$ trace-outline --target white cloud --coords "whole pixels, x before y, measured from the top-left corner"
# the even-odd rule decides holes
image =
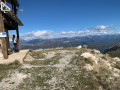
[[[114,28],[114,25],[110,25],[106,26],[105,25],[101,25],[101,26],[92,27],[92,28],[88,30],[76,31],[78,32],[72,31],[67,31],[69,32],[65,31],[59,32],[55,32],[52,30],[38,30],[30,32],[25,34],[21,34],[20,37],[21,39],[25,40],[29,41],[27,40],[38,39],[46,39],[57,38],[61,38],[65,37],[68,38],[75,37],[79,37],[93,35],[109,35],[116,34],[120,34],[120,32],[116,31],[117,32],[113,31],[108,31]]]
[[[30,32],[25,34],[21,34],[20,37],[21,39],[25,40],[40,39],[46,39],[57,38],[61,38],[65,37],[68,38],[75,37],[79,37],[91,35],[109,35],[116,34],[120,34],[120,33],[116,32],[101,31],[100,32],[92,30],[87,30],[75,32],[74,31],[64,32],[66,31],[60,32],[58,33],[57,31],[57,33],[52,31],[53,30],[41,30],[43,31],[38,30],[36,31]]]
[[[52,38],[52,32],[54,31],[48,30],[41,30],[43,31],[38,30],[37,31],[33,31],[25,34],[22,34],[20,35],[21,39],[26,40],[38,39],[42,38],[43,39]]]
[[[95,30],[102,31],[107,30],[111,30],[115,29],[115,27],[114,29],[115,25],[102,25],[98,26],[90,28],[90,30]]]

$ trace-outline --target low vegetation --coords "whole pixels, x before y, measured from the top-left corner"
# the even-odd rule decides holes
[[[39,51],[35,51],[29,50],[31,56],[36,59],[40,59],[45,57],[45,55],[41,53],[43,52]]]
[[[61,48],[55,49],[37,50],[29,50],[29,51],[26,56],[24,61],[24,64],[22,65],[17,61],[8,65],[0,65],[0,75],[0,83],[4,81],[2,80],[9,77],[9,72],[11,71],[15,72],[16,71],[23,74],[27,75],[27,77],[22,79],[24,80],[13,88],[11,89],[18,90],[119,90],[120,86],[119,81],[120,83],[119,71],[120,67],[120,62],[114,63],[114,66],[113,63],[117,61],[112,61],[112,59],[108,54],[104,55],[100,53],[96,50],[87,49],[86,47],[80,49],[73,47],[71,48]],[[91,56],[86,57],[82,56],[83,53],[87,53],[85,52],[90,53]],[[27,63],[25,60],[30,58],[29,57],[29,56],[33,58],[33,60],[27,60]],[[16,85],[13,82],[12,86]],[[114,71],[114,69],[117,69],[117,71]]]
[[[118,44],[113,47],[107,50],[105,53],[107,53],[112,57],[119,57],[120,59],[120,44]]]
[[[20,62],[17,60],[14,61],[14,62],[7,65],[6,63],[6,65],[0,64],[0,81],[1,83],[2,79],[8,77],[9,73],[9,71],[17,69],[21,66]]]
[[[56,53],[55,56],[49,59],[41,60],[35,60],[29,63],[32,65],[52,65],[57,64],[59,59],[63,57],[60,56],[60,53]],[[37,59],[38,59],[38,58],[37,57]]]
[[[115,68],[120,69],[120,61],[117,61],[115,65]]]

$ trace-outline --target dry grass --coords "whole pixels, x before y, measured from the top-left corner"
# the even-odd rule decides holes
[[[59,49],[54,49],[37,51],[29,50],[29,54],[35,58],[35,60],[30,62],[27,62],[28,65],[33,66],[30,68],[21,68],[19,62],[15,62],[11,64],[2,66],[1,64],[0,67],[0,72],[4,73],[2,74],[0,74],[0,80],[7,77],[9,69],[10,70],[14,70],[16,69],[21,73],[28,75],[28,77],[24,79],[24,83],[23,81],[19,86],[17,86],[16,90],[99,90],[101,86],[101,89],[104,90],[119,90],[118,88],[120,84],[119,83],[117,80],[116,82],[114,77],[113,77],[113,73],[107,66],[103,61],[100,61],[98,65],[94,66],[94,62],[91,57],[86,59],[82,57],[81,58],[81,54],[91,50],[89,50],[85,48],[79,49],[80,50],[73,48],[63,48]],[[92,71],[87,71],[87,70],[83,68],[86,64],[89,64],[95,67],[94,68]],[[45,59],[46,56],[42,53],[44,53],[48,54],[50,52],[56,52],[56,54],[52,57],[48,59]],[[60,64],[60,60],[66,60],[67,63],[67,59],[69,59],[67,65],[63,64],[65,63],[63,62]],[[105,56],[101,59],[105,61],[110,57]],[[115,67],[120,69],[119,66],[120,63],[118,62]],[[73,55],[73,57],[72,58],[68,58],[66,57],[70,56]],[[62,65],[65,67],[63,67],[56,67],[60,65]],[[76,52],[74,56],[73,51]],[[66,51],[67,49],[67,53],[62,51]],[[42,58],[44,60],[38,60]],[[111,78],[112,76],[112,79],[109,78]],[[5,68],[2,68],[3,67]],[[2,70],[3,69],[5,70]]]
[[[88,58],[86,58],[84,59],[87,64],[93,65],[94,63],[93,59],[90,57]]]
[[[30,54],[33,58],[38,59],[45,58],[45,55],[40,51],[34,51],[30,52]]]
[[[118,69],[120,69],[120,61],[117,61],[114,67]]]
[[[60,53],[55,53],[57,54],[53,57],[49,59],[41,60],[35,60],[29,63],[32,65],[52,65],[57,64],[59,59],[63,57],[60,56]]]

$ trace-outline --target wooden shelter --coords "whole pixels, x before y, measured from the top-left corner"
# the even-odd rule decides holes
[[[8,48],[10,48],[9,37],[8,30],[16,30],[18,42],[18,50],[20,50],[20,47],[19,34],[18,26],[23,26],[22,22],[21,22],[17,16],[17,7],[19,7],[19,4],[17,0],[0,0],[0,32],[6,32],[7,37],[3,37],[1,38],[2,42],[2,47],[4,60],[5,59],[9,58],[8,57]],[[9,8],[7,5],[8,2],[12,7],[13,8]]]

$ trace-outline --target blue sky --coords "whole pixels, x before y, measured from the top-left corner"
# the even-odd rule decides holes
[[[23,22],[24,26],[19,28],[20,30],[20,34],[24,34],[29,32],[40,31],[51,31],[55,33],[64,32],[76,32],[90,30],[88,29],[101,26],[109,26],[113,25],[113,29],[106,32],[115,31],[119,32],[120,28],[120,0],[19,0],[20,5],[21,5],[19,9],[21,9],[23,6],[24,11],[22,15],[22,12],[19,12],[18,15],[21,21]]]

